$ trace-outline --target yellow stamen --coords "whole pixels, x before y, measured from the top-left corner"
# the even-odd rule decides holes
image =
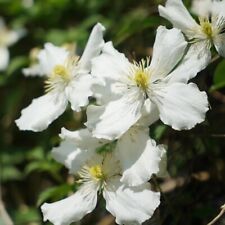
[[[134,79],[138,87],[143,88],[141,89],[146,90],[148,88],[149,82],[149,74],[143,70],[139,69],[140,70],[137,70],[135,74]]]
[[[89,172],[94,179],[99,180],[104,180],[105,176],[103,172],[102,167],[101,165],[96,165],[94,166],[93,166],[89,168]]]
[[[53,75],[59,76],[64,79],[67,80],[69,79],[69,73],[68,71],[64,66],[60,65],[56,65],[53,70]]]
[[[200,19],[200,23],[202,30],[207,36],[208,38],[212,38],[213,36],[213,30],[212,25],[208,19]]]

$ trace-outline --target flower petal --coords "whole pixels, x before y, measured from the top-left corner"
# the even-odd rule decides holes
[[[29,76],[33,77],[36,76],[40,76],[40,77],[45,75],[45,73],[43,72],[41,67],[40,64],[35,64],[28,68],[24,68],[22,71],[25,76]]]
[[[53,69],[56,65],[60,65],[64,63],[69,54],[69,52],[65,50],[66,49],[62,47],[58,47],[50,43],[46,43],[43,50],[40,51],[37,58],[38,58],[40,65],[43,71],[46,75],[51,75]]]
[[[103,31],[104,33],[105,29],[103,25],[99,23],[97,23],[94,27],[91,33],[88,41],[84,51],[79,62],[79,67],[82,71],[86,71],[87,74],[91,69],[91,60],[95,57],[99,55],[102,48],[104,44],[103,35]]]
[[[211,52],[207,41],[200,41],[191,45],[188,50],[184,57],[180,63],[173,72],[168,75],[166,79],[170,82],[178,82],[187,83],[188,81],[196,76],[198,72],[202,71],[209,63],[211,59]]]
[[[153,81],[164,77],[170,73],[180,60],[184,54],[187,44],[181,31],[175,28],[169,30],[162,26],[160,26],[157,30],[156,38],[155,41],[153,49],[153,54],[151,63],[150,67],[152,71],[151,78],[152,76]]]
[[[161,159],[159,165],[159,172],[157,173],[157,177],[159,177],[164,178],[169,176],[169,174],[167,170],[167,152],[164,146],[165,145],[158,145],[159,150],[161,154],[160,155]]]
[[[191,11],[196,15],[203,18],[208,18],[210,14],[212,7],[212,0],[193,0],[192,2],[192,6]]]
[[[92,132],[95,137],[100,138],[111,140],[119,138],[122,134],[126,132],[131,126],[137,122],[141,115],[141,109],[144,103],[144,97],[141,92],[137,89],[131,89],[122,97],[117,100],[109,102],[109,103],[103,106],[89,106],[87,109],[87,121],[86,125]]]
[[[0,71],[3,70],[5,70],[7,68],[9,61],[9,52],[7,48],[1,47],[0,48]]]
[[[185,7],[182,1],[183,0],[167,0],[165,7],[161,6],[159,6],[159,15],[163,17],[170,21],[173,25],[175,27],[179,29],[184,32],[187,36],[192,36],[193,32],[193,28],[194,29],[199,26],[196,22],[191,16],[187,9]]]
[[[155,174],[159,172],[159,163],[161,159],[161,148],[157,148],[155,141],[149,138],[149,128],[137,127],[135,126],[131,128],[118,140],[116,148],[116,152],[121,162],[122,169],[123,173],[122,172],[121,182],[122,182],[129,186],[135,186],[140,185],[146,182],[151,178],[152,174]]]
[[[49,221],[51,222],[55,225],[68,225],[74,222],[81,220],[84,216],[92,211],[96,207],[97,201],[97,187],[93,183],[89,183],[81,186],[77,192],[69,197],[54,203],[46,203],[41,206],[41,208],[43,215],[44,221],[50,220]]]
[[[128,70],[130,67],[130,63],[124,54],[120,53],[113,47],[112,42],[107,42],[104,46],[102,50],[102,54],[94,59],[93,58],[92,65],[92,72],[91,72],[93,76],[104,80],[106,78],[112,80],[120,80],[123,76],[129,72]]]
[[[92,92],[91,87],[93,83],[93,78],[88,74],[82,74],[78,79],[74,79],[72,83],[71,81],[69,85],[66,89],[67,95],[68,95],[68,99],[71,104],[71,106],[72,110],[76,111],[80,111],[81,109],[81,107],[87,106],[89,102],[89,97],[92,96]]]
[[[198,87],[193,83],[186,84],[180,83],[172,83],[167,85],[161,89],[160,88],[156,90],[152,100],[157,104],[160,114],[160,118],[162,122],[168,125],[177,130],[190,129],[194,127],[198,123],[204,122],[205,117],[205,113],[209,110],[207,96],[205,92],[199,91]]]
[[[74,132],[66,130],[65,128],[62,128],[60,136],[63,140],[64,139],[61,143],[59,147],[57,147],[53,148],[52,153],[53,158],[57,161],[63,164],[68,168],[69,168],[71,173],[75,173],[79,171],[81,167],[85,164],[85,162],[90,160],[96,153],[96,149],[101,146],[107,143],[106,142],[106,141],[99,139],[94,138],[90,132],[86,129],[82,129]]]
[[[103,191],[103,195],[106,201],[106,208],[112,215],[116,217],[116,223],[119,224],[129,225],[132,224],[141,224],[152,216],[155,210],[160,203],[160,193],[151,191],[149,183],[136,187],[128,187],[123,184],[119,181],[119,177],[116,177],[110,181],[107,185],[105,190]]]
[[[220,55],[224,57],[225,57],[225,35],[224,33],[219,35],[218,35],[214,38],[213,42],[214,42],[215,47],[217,50],[219,54]]]
[[[31,130],[36,132],[41,131],[47,128],[49,124],[57,118],[65,111],[67,104],[67,100],[64,95],[65,94],[60,94],[60,95],[55,93],[49,92],[47,94],[33,100],[31,104],[27,107],[21,111],[21,117],[15,121],[20,130]]]

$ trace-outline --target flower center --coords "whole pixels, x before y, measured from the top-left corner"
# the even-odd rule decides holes
[[[70,76],[69,72],[65,66],[61,65],[56,65],[53,70],[53,76],[59,76],[64,80],[69,80],[70,78]]]
[[[148,88],[149,82],[149,74],[147,73],[143,70],[139,69],[140,70],[137,70],[134,77],[135,83],[136,83],[138,87],[143,88],[141,89],[146,90]]]
[[[200,23],[202,30],[206,35],[208,38],[212,38],[213,36],[213,30],[212,25],[208,19],[200,19]]]
[[[92,177],[93,179],[94,177],[94,179],[99,181],[100,180],[104,180],[105,178],[105,174],[103,172],[102,166],[100,165],[97,165],[93,166],[89,168],[89,172]]]

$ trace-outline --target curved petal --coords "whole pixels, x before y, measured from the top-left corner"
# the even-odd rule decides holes
[[[209,63],[211,59],[211,52],[207,41],[200,41],[190,45],[190,46],[187,52],[182,60],[173,72],[168,75],[166,79],[170,82],[179,82],[186,83],[191,79],[195,77],[198,73],[199,72],[206,68],[206,67]]]
[[[83,184],[76,193],[62,200],[52,203],[45,203],[41,206],[41,210],[43,214],[44,221],[48,220],[55,225],[68,225],[74,222],[81,220],[84,216],[92,211],[96,207],[97,201],[97,192],[98,190],[96,186],[92,183],[86,183],[88,184]]]
[[[161,157],[161,148],[157,148],[155,141],[149,138],[149,129],[141,127],[135,127],[135,126],[131,128],[118,140],[116,148],[116,152],[118,155],[119,160],[120,158],[123,174],[122,172],[121,182],[122,182],[129,186],[135,186],[140,185],[146,182],[151,178],[152,174],[155,174],[159,172],[159,164]]]
[[[163,17],[170,21],[173,25],[175,27],[179,29],[185,33],[188,36],[192,37],[193,31],[194,30],[199,26],[196,22],[192,17],[188,11],[185,7],[182,1],[183,0],[167,0],[165,7],[164,7],[160,5],[158,9],[159,9],[159,15]]]
[[[213,42],[214,42],[215,47],[217,50],[220,56],[221,55],[223,57],[225,57],[225,33],[218,35],[214,38]]]
[[[67,104],[67,100],[64,95],[65,94],[59,94],[61,95],[54,93],[50,92],[45,95],[38,98],[34,99],[30,105],[21,111],[21,117],[15,121],[20,130],[29,130],[37,132],[46,129],[50,123],[56,119],[65,111]]]
[[[81,71],[85,71],[88,73],[91,69],[91,60],[95,57],[99,55],[102,48],[104,44],[103,35],[103,31],[104,33],[105,29],[103,25],[99,23],[97,23],[94,27],[91,33],[88,41],[84,51],[80,59],[79,64],[79,69],[83,70]]]
[[[177,130],[189,129],[193,128],[197,124],[203,122],[205,118],[205,115],[209,108],[208,106],[208,102],[206,93],[199,91],[198,87],[193,83],[186,84],[180,83],[171,83],[161,89],[160,88],[156,90],[153,97],[153,101],[157,104],[160,114],[160,118],[162,122],[168,125]]]
[[[119,181],[119,177],[116,177],[110,181],[107,185],[103,192],[103,195],[106,201],[106,208],[112,215],[116,217],[116,223],[123,225],[137,224],[138,225],[151,218],[155,210],[160,204],[160,193],[151,191],[149,183],[136,187],[128,187],[123,184]]]
[[[154,43],[152,59],[150,67],[151,73],[151,77],[152,81],[163,78],[164,77],[170,73],[180,60],[184,54],[187,44],[181,31],[175,28],[169,30],[162,26],[160,26],[157,30],[156,38]]]
[[[144,105],[142,109],[141,118],[137,121],[137,125],[140,126],[145,126],[143,127],[149,126],[156,122],[158,119],[159,121],[159,112],[157,106],[156,107],[155,103],[151,102],[150,99],[146,99]]]
[[[129,72],[130,65],[131,65],[127,58],[126,58],[124,54],[120,53],[113,47],[112,42],[107,42],[104,46],[102,50],[102,54],[94,59],[93,58],[92,65],[92,75],[99,78],[104,80],[106,78],[112,80],[120,80],[123,76]]]
[[[5,70],[7,68],[9,61],[9,52],[7,48],[1,47],[0,48],[0,70]]]
[[[93,79],[90,74],[85,75],[87,74],[83,75],[81,75],[78,79],[74,79],[73,83],[72,81],[66,89],[66,91],[68,99],[71,104],[71,106],[72,110],[76,111],[80,111],[81,109],[81,107],[87,106],[89,102],[89,100],[88,98],[93,95],[91,88],[91,87],[93,83]]]
[[[65,128],[62,128],[61,132],[60,137],[64,139],[61,143],[59,147],[57,147],[53,148],[52,153],[53,158],[57,161],[63,164],[68,168],[69,168],[71,173],[75,173],[79,171],[82,166],[93,157],[96,153],[96,149],[107,143],[103,140],[94,138],[90,132],[86,129],[82,129],[78,131],[74,131],[74,132],[66,130]]]
[[[212,7],[212,0],[193,0],[192,3],[192,7],[191,9],[194,14],[200,17],[207,18],[209,17]]]
[[[40,51],[37,58],[38,58],[40,65],[43,71],[46,75],[51,75],[53,69],[56,65],[60,65],[64,63],[69,54],[69,52],[65,50],[66,49],[62,47],[58,47],[50,43],[46,43],[43,50]]]
[[[122,134],[126,132],[131,126],[137,122],[141,115],[141,109],[144,103],[144,97],[138,89],[134,89],[124,95],[124,96],[117,100],[109,102],[107,105],[101,106],[89,106],[87,109],[87,121],[86,125],[92,132],[95,137],[100,138],[111,140],[119,138]]]
[[[40,64],[35,64],[31,66],[32,67],[22,69],[23,74],[26,76],[32,76],[30,77],[40,76],[40,77],[45,75],[45,73],[43,72],[41,67]]]

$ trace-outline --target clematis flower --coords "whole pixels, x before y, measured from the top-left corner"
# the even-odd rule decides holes
[[[194,0],[192,10],[198,17],[198,22],[195,21],[190,14],[183,4],[182,0],[167,0],[165,7],[159,5],[159,12],[161,16],[169,20],[173,25],[175,27],[183,31],[190,43],[193,43],[195,48],[199,48],[201,51],[201,57],[205,57],[209,62],[211,54],[210,51],[211,46],[214,45],[216,49],[221,56],[225,57],[225,1],[211,0]]]
[[[8,47],[9,47],[18,41],[24,34],[24,30],[9,30],[6,26],[4,21],[3,18],[0,18],[0,70],[4,70],[7,68],[9,61],[9,52]]]
[[[151,190],[149,182],[135,187],[130,187],[121,182],[121,177],[122,169],[119,156],[118,158],[114,151],[111,151],[114,145],[113,143],[106,146],[107,152],[101,153],[101,146],[105,145],[108,141],[96,139],[92,137],[90,132],[86,129],[78,131],[72,132],[63,129],[61,136],[65,139],[59,147],[53,149],[53,157],[58,161],[66,165],[72,173],[78,174],[79,180],[82,184],[76,193],[65,199],[51,204],[46,203],[41,206],[45,221],[48,220],[57,225],[66,225],[79,220],[83,218],[86,214],[91,212],[96,206],[97,200],[97,195],[102,193],[104,198],[106,201],[106,208],[112,215],[116,217],[116,223],[121,224],[140,224],[151,217],[158,206],[160,202],[160,194]],[[134,140],[139,142],[144,141],[137,138]],[[156,148],[151,150],[157,154]],[[154,166],[158,165],[158,160],[156,160]],[[146,165],[148,159],[146,158],[146,162],[142,161]],[[129,144],[126,148],[132,147]],[[153,152],[151,156],[155,156]]]
[[[20,118],[15,121],[20,130],[24,130],[41,131],[47,128],[49,124],[61,115],[65,110],[69,102],[71,104],[71,108],[75,111],[80,111],[81,107],[88,105],[88,98],[93,94],[90,88],[93,80],[90,74],[91,63],[91,59],[99,54],[104,43],[103,36],[104,27],[100,24],[97,24],[93,29],[88,41],[87,45],[80,59],[76,56],[69,54],[71,53],[63,48],[57,47],[49,43],[45,44],[45,49],[41,51],[38,57],[40,64],[41,72],[47,76],[46,85],[46,94],[41,97],[34,99],[28,107],[22,110]]]
[[[132,63],[121,53],[114,49],[111,42],[106,43],[100,56],[96,57],[92,62],[92,75],[101,81],[103,88],[98,90],[98,95],[102,98],[106,97],[108,101],[99,106],[90,105],[87,109],[87,126],[93,133],[94,137],[112,140],[120,137],[133,125],[140,119],[146,101],[150,101],[149,106],[156,109],[155,111],[162,122],[177,130],[190,129],[198,123],[204,121],[206,111],[208,110],[207,93],[199,91],[198,87],[193,83],[186,84],[188,80],[196,75],[204,66],[195,55],[193,51],[184,56],[187,44],[181,32],[176,28],[169,30],[164,27],[160,26],[157,31],[153,52],[152,60],[148,59]],[[108,97],[107,92],[110,92],[112,97]],[[145,124],[150,126],[150,122]],[[182,62],[178,64],[181,60],[183,56]],[[151,118],[151,112],[148,117]]]
[[[48,79],[48,74],[46,74],[46,71],[44,66],[43,68],[43,63],[41,63],[42,60],[41,55],[44,54],[45,54],[45,50],[42,50],[36,47],[36,48],[31,49],[29,56],[31,63],[30,67],[22,69],[23,74],[27,77],[33,77],[37,76],[42,77],[47,77]],[[69,43],[61,46],[61,47],[67,51],[68,51],[68,54],[74,55],[75,58],[74,51],[75,53],[75,44],[71,44]],[[78,57],[77,55],[76,57]],[[39,59],[40,57],[40,61]]]

